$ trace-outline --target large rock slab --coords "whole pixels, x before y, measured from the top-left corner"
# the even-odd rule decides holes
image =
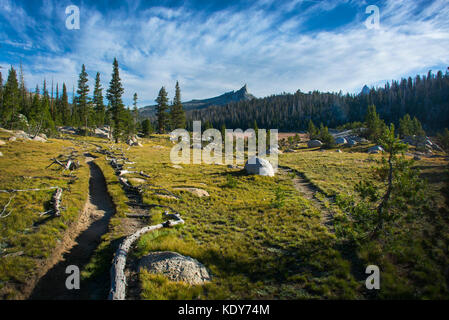
[[[201,285],[211,280],[209,273],[204,265],[203,265],[195,259],[175,252],[164,251],[162,252],[154,252],[142,257],[139,263],[139,271],[145,269],[154,274],[161,274],[167,277],[172,281],[182,281],[192,285]]]
[[[265,159],[257,157],[251,157],[245,164],[244,168],[248,174],[251,174],[265,176],[271,176],[271,177],[275,175],[274,169],[273,168],[269,161]]]
[[[317,140],[312,140],[308,141],[308,144],[307,144],[309,148],[313,148],[320,147],[324,144],[321,141]]]

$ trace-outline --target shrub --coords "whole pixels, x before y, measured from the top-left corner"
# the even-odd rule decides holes
[[[282,188],[278,186],[275,190],[275,198],[272,200],[271,205],[272,208],[276,208],[278,209],[283,207],[285,203],[286,194],[284,190],[282,190]]]

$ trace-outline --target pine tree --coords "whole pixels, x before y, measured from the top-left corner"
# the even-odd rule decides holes
[[[30,113],[29,117],[30,117],[31,122],[35,120],[38,117],[41,105],[40,98],[40,92],[39,87],[40,86],[36,85],[35,92],[33,96]]]
[[[17,79],[17,75],[15,69],[11,66],[9,72],[7,81],[4,88],[3,97],[3,108],[0,112],[1,121],[2,121],[4,126],[8,124],[12,126],[12,121],[14,117],[19,110],[20,106],[20,101],[19,84]]]
[[[386,126],[385,122],[381,119],[376,111],[376,106],[371,104],[368,108],[366,118],[367,133],[366,131],[367,138],[377,143],[379,143],[380,139],[382,136],[387,127]]]
[[[222,124],[221,129],[222,142],[224,143],[225,142],[226,134],[226,128],[225,124]]]
[[[318,139],[323,142],[325,148],[330,148],[334,146],[335,144],[335,140],[333,136],[329,133],[328,128],[328,127],[323,125],[323,123],[321,123],[319,132]],[[293,142],[293,137],[292,140]]]
[[[146,119],[142,121],[142,130],[144,137],[149,137],[149,135],[153,133],[154,129],[153,128],[150,120],[148,119]]]
[[[87,82],[88,82],[88,75],[85,68],[84,63],[82,66],[82,70],[79,76],[76,102],[77,102],[76,108],[77,112],[78,125],[80,126],[85,125],[85,134],[87,134],[88,123],[88,119],[90,114],[90,108],[88,95],[89,89]]]
[[[100,74],[101,73],[97,72],[95,82],[95,84],[93,96],[93,100],[95,115],[95,124],[98,126],[103,126],[105,122],[105,107],[103,99],[103,88],[101,87],[100,78]]]
[[[20,112],[26,115],[29,113],[29,108],[27,98],[27,92],[25,84],[22,62],[20,62],[19,77],[19,85],[20,105]]]
[[[185,112],[184,112],[181,100],[181,93],[179,85],[179,82],[176,82],[176,86],[175,95],[172,106],[171,105],[170,112],[171,128],[174,130],[180,128],[184,129],[186,127],[186,123]]]
[[[256,145],[258,145],[258,128],[259,130],[257,123],[256,119],[255,121],[254,119],[253,128],[255,133],[256,141]]]
[[[70,124],[71,114],[70,108],[68,100],[67,89],[65,83],[63,83],[63,91],[62,93],[60,107],[61,105],[61,120],[63,125],[66,126]]]
[[[139,117],[137,104],[138,98],[137,93],[134,93],[133,98],[133,111],[132,115],[133,121],[133,130],[135,134],[138,130],[138,117]]]
[[[162,87],[159,92],[159,94],[156,100],[157,104],[157,113],[158,133],[162,134],[165,133],[168,123],[169,120],[167,112],[168,106],[168,100],[167,93],[164,87]]]
[[[76,126],[77,124],[77,118],[76,105],[76,101],[75,88],[76,87],[72,86],[72,100],[70,118],[71,118],[70,122],[72,126]]]
[[[0,71],[0,116],[2,115],[3,107],[3,81],[2,74]],[[0,122],[1,124],[1,120],[0,118]]]
[[[56,83],[56,93],[54,105],[55,105],[54,109],[54,116],[53,120],[55,121],[55,125],[57,125],[58,126],[63,124],[62,121],[62,102],[59,97],[59,85],[60,84]]]
[[[132,111],[131,110],[129,107],[127,107],[123,116],[124,121],[125,125],[125,131],[128,137],[132,136],[135,132],[135,128]]]
[[[122,134],[124,129],[124,117],[125,109],[122,100],[122,96],[124,92],[119,74],[119,66],[116,58],[114,57],[112,78],[110,82],[110,86],[107,92],[107,98],[110,103],[110,108],[111,116],[114,128],[114,133],[115,142],[118,144],[119,138]]]
[[[309,120],[308,127],[308,129],[309,139],[312,140],[316,139],[318,135],[318,130],[315,126],[312,120]]]
[[[402,138],[406,137],[407,136],[412,136],[413,134],[413,122],[409,114],[406,114],[403,118],[399,120],[399,133]]]
[[[421,137],[425,136],[426,134],[422,127],[421,123],[415,116],[412,121],[412,131],[414,135]]]

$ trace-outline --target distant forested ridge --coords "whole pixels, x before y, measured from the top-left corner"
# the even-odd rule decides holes
[[[247,101],[256,98],[252,95],[248,91],[246,83],[242,88],[236,91],[231,91],[223,94],[219,96],[207,99],[199,100],[193,100],[182,103],[184,110],[194,110],[206,108],[213,105],[218,106],[225,105],[232,102]],[[150,118],[155,116],[157,112],[157,104],[152,106],[147,106],[139,109],[139,113],[141,117],[145,117]]]
[[[224,125],[228,128],[252,128],[255,120],[259,127],[268,129],[275,128],[281,131],[291,131],[306,130],[310,119],[317,124],[321,123],[329,127],[335,127],[349,122],[364,121],[368,105],[374,104],[379,114],[386,122],[398,124],[400,119],[407,113],[413,117],[417,117],[422,123],[426,131],[433,133],[441,130],[449,125],[449,67],[445,74],[440,70],[434,75],[430,70],[426,76],[418,76],[388,83],[382,88],[367,90],[358,95],[335,93],[324,93],[317,91],[306,93],[298,91],[293,94],[283,94],[245,101],[236,102],[223,106],[214,106],[199,110],[188,111],[186,115],[188,120],[189,130],[192,125],[192,120],[199,120],[210,123],[213,127],[218,128]]]

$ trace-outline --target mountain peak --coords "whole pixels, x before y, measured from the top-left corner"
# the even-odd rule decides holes
[[[231,91],[215,97],[201,100],[196,99],[185,102],[182,103],[185,111],[194,110],[206,108],[210,106],[222,106],[234,102],[246,101],[250,100],[255,99],[255,96],[248,92],[247,84],[243,84],[245,85],[236,91]],[[143,117],[155,115],[156,111],[156,106],[155,105],[151,106],[142,107],[139,112]]]
[[[247,84],[246,84],[239,90],[238,91],[238,92],[247,93],[248,93]]]

